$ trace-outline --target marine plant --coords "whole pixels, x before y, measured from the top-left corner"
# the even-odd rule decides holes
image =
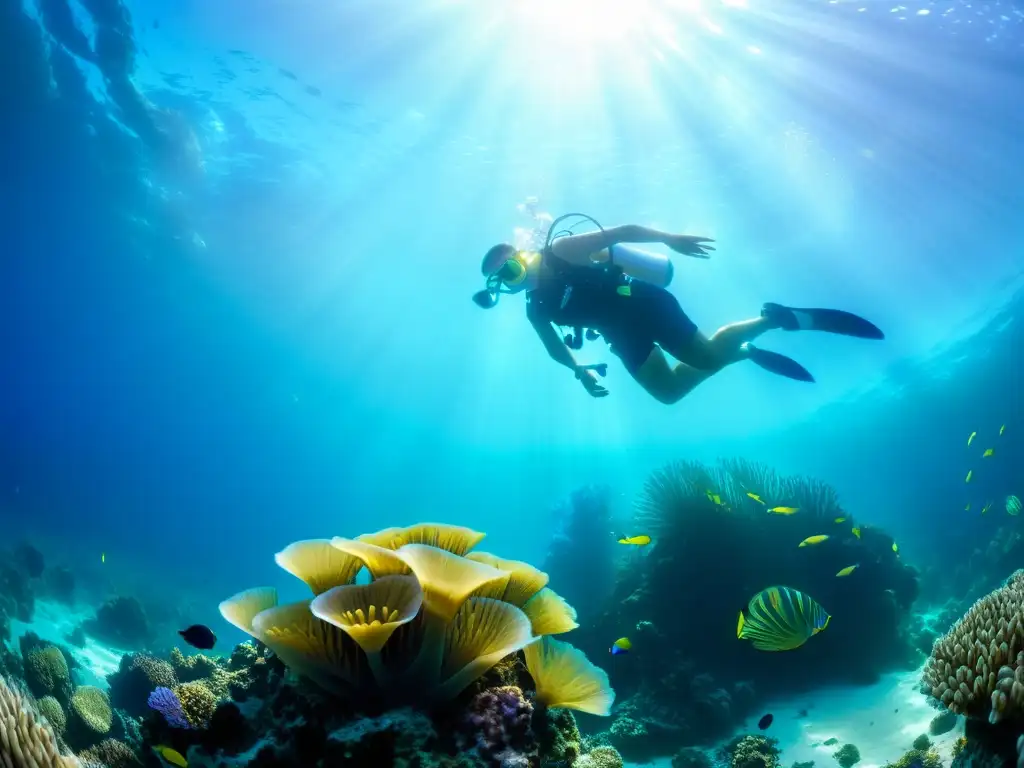
[[[485,535],[461,526],[422,523],[407,528],[391,528],[357,537],[294,542],[275,556],[277,564],[306,583],[313,595],[310,599],[279,606],[274,588],[256,588],[238,594],[220,604],[223,617],[269,647],[293,671],[337,695],[372,697],[390,707],[404,703],[431,704],[450,700],[503,659],[524,650],[539,704],[608,715],[614,696],[605,673],[572,646],[546,637],[576,628],[574,609],[547,587],[548,575],[528,564],[472,550]],[[355,583],[358,573],[366,571],[370,583]]]
[[[81,764],[75,756],[62,754],[58,745],[58,739],[45,719],[40,718],[23,696],[0,676],[0,764],[7,768],[80,768]]]
[[[925,690],[954,713],[976,718],[986,718],[993,724],[1006,720],[1024,722],[1024,569],[1015,572],[1002,586],[976,602],[945,636],[935,642],[932,653],[925,666],[923,679]]]

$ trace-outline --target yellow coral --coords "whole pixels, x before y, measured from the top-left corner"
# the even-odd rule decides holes
[[[567,643],[546,636],[526,647],[524,651],[528,670],[535,683],[537,700],[550,707],[573,709],[603,716],[609,715],[615,696],[606,673],[590,662],[582,652]]]
[[[71,709],[83,724],[96,733],[102,735],[108,733],[111,727],[113,715],[108,696],[105,692],[95,686],[81,686],[75,690],[71,698]]]
[[[319,595],[334,587],[352,583],[363,564],[359,559],[334,547],[330,540],[320,539],[295,542],[276,554],[275,559],[278,565],[306,583],[315,595]]]
[[[279,606],[271,589],[248,590],[222,603],[220,612],[230,621],[271,648],[290,669],[339,694],[369,693],[393,703],[452,698],[494,665],[535,641],[539,632],[564,632],[575,627],[575,611],[545,586],[547,576],[530,565],[485,554],[465,555],[484,535],[458,526],[426,524],[404,528],[393,528],[352,538],[335,538],[329,543],[344,556],[355,558],[370,575],[370,584],[341,584],[319,594],[315,599]],[[576,697],[561,695],[558,706],[602,710],[601,695],[610,703],[610,690],[585,690],[579,679],[575,688],[561,679],[562,693],[571,688]],[[597,676],[573,655],[574,669],[594,680]],[[558,689],[542,674],[544,691]],[[279,559],[284,566],[295,566],[291,556]]]
[[[932,696],[941,701],[953,712],[973,717],[987,716],[992,724],[1004,719],[1024,720],[1024,570],[1018,570],[1003,586],[977,601],[945,636],[936,641],[924,672],[924,681]]]
[[[36,713],[27,704],[19,693],[10,687],[0,675],[0,764],[6,768],[80,768],[81,764],[76,757],[62,755],[59,749],[57,738],[46,721],[38,718]]]
[[[174,691],[181,703],[185,717],[191,727],[199,729],[206,727],[216,708],[217,702],[215,695],[208,687],[201,682],[190,682],[177,686]]]
[[[572,630],[578,627],[576,611],[562,598],[550,589],[545,587],[525,603],[523,607],[524,612],[531,622],[534,634],[541,635],[561,634]]]

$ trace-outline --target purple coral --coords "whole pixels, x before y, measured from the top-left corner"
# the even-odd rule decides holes
[[[463,732],[472,738],[478,752],[488,765],[497,768],[514,768],[535,764],[538,748],[531,727],[533,707],[519,688],[510,686],[485,690],[474,697],[464,717]]]
[[[167,687],[157,687],[150,695],[147,702],[149,707],[161,713],[169,725],[174,728],[188,729],[190,727],[185,716],[181,702],[177,695]]]

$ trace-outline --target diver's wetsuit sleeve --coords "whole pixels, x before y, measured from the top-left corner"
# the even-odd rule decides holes
[[[531,324],[552,360],[576,373],[578,367],[577,363],[571,351],[566,345],[552,324],[541,316],[541,313],[531,304],[527,304],[527,316]]]

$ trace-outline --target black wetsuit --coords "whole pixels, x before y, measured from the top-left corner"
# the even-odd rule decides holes
[[[537,288],[528,293],[527,313],[531,320],[545,321],[561,326],[592,329],[599,332],[612,347],[612,351],[621,358],[628,371],[633,374],[641,367],[657,344],[670,353],[686,346],[698,329],[681,308],[675,297],[664,289],[639,280],[631,280],[615,267],[575,266],[553,255],[549,249],[543,254],[544,271]]]

